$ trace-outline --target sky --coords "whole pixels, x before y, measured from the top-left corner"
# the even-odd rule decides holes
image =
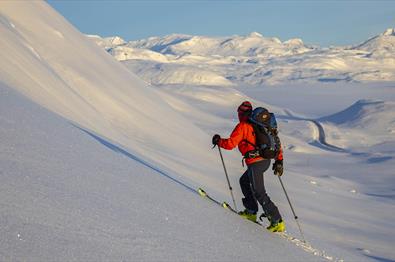
[[[102,0],[98,1],[50,0],[46,1],[82,32],[88,34],[96,34],[104,37],[117,35],[128,41],[141,39],[153,36],[162,36],[175,33],[195,35],[216,36],[246,35],[252,32],[258,32],[266,36],[277,37],[284,41],[293,38],[300,38],[307,44],[324,46],[357,44],[384,31],[385,29],[395,27],[395,0],[373,0],[369,1],[341,0],[326,1],[322,0],[312,0],[308,1],[296,0],[259,1],[205,0],[179,0],[111,1]]]

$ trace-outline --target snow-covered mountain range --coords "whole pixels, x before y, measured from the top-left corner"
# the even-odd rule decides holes
[[[133,71],[152,84],[173,84],[234,85],[242,84],[259,85],[264,84],[269,85],[292,82],[356,82],[379,81],[395,81],[395,38],[394,29],[389,29],[382,33],[356,46],[323,48],[307,45],[300,39],[291,39],[283,42],[279,39],[274,37],[265,37],[258,33],[254,32],[246,36],[214,37],[196,36],[175,34],[162,37],[151,37],[147,39],[127,42],[119,37],[102,38],[99,36],[87,35],[104,48],[118,60],[123,61]]]

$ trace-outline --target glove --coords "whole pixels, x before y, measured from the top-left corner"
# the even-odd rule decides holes
[[[283,160],[276,160],[273,165],[272,168],[273,172],[274,170],[274,175],[282,176],[283,172]]]
[[[212,144],[215,145],[213,146],[218,145],[219,142],[221,138],[220,139],[220,135],[216,134],[215,134],[212,139]]]

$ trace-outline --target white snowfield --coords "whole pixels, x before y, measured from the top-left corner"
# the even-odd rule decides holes
[[[246,36],[214,37],[183,35],[175,34],[163,37],[153,37],[141,40],[127,42],[118,37],[102,38],[98,36],[90,36],[94,41],[107,50],[117,59],[121,61],[127,60],[126,66],[147,81],[156,84],[188,84],[225,86],[224,81],[228,80],[227,85],[257,85],[261,84],[272,85],[281,83],[360,82],[383,81],[395,81],[395,34],[392,28],[358,45],[347,47],[337,47],[323,48],[305,45],[301,39],[292,39],[282,42],[277,38],[265,37],[258,33],[252,33]],[[185,79],[184,74],[174,74],[175,71],[189,72],[189,77]]]
[[[238,58],[256,59],[257,63],[266,59],[301,56],[333,52],[307,47],[298,39],[283,42],[254,33],[249,36],[221,40],[177,35],[128,43],[117,37],[104,40],[97,36],[91,36],[100,46],[79,32],[45,2],[31,1],[0,1],[0,261],[172,261],[391,261],[395,259],[393,244],[395,239],[394,204],[394,86],[392,82],[376,83],[372,86],[347,86],[281,87],[263,89],[248,86],[247,78],[231,78],[223,70],[248,71],[247,61]],[[247,98],[254,104],[267,107],[277,115],[285,151],[285,174],[283,179],[309,245],[301,246],[297,238],[292,241],[247,221],[198,196],[194,191],[200,186],[219,201],[231,201],[217,149],[211,149],[211,137],[215,132],[227,137],[236,123],[236,107]],[[300,239],[299,232],[277,178],[269,170],[265,175],[266,187],[271,197],[278,205],[287,225],[287,234]],[[240,153],[223,151],[239,210],[242,205],[238,180],[243,170]],[[392,56],[378,51],[377,56],[390,60]],[[391,77],[394,73],[390,66],[383,64],[381,68],[387,68]],[[127,70],[135,66],[138,76]],[[335,93],[340,90],[344,92],[340,99]],[[389,30],[383,37],[394,37]],[[125,61],[120,64],[111,54]],[[132,55],[140,60],[129,60]]]

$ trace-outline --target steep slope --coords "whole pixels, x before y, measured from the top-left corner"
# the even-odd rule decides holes
[[[156,91],[130,72],[103,50],[75,29],[44,2],[0,2],[0,22],[1,44],[0,55],[0,80],[16,89],[38,103],[79,125],[130,149],[137,155],[160,166],[165,166],[167,170],[181,175],[184,181],[198,185],[212,182],[219,185],[223,179],[219,168],[206,167],[206,163],[217,161],[217,156],[210,149],[210,137],[175,111],[159,97]]]

